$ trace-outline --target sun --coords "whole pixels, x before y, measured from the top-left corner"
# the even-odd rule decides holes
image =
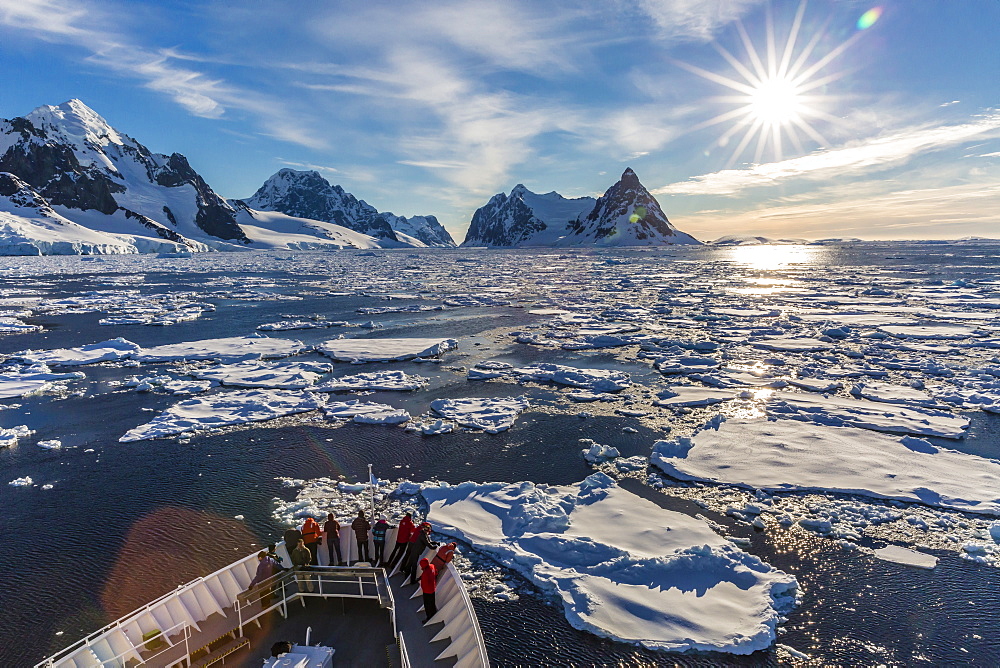
[[[762,82],[758,86],[750,96],[751,112],[755,118],[768,125],[783,125],[801,120],[801,114],[808,112],[804,107],[798,87],[790,79],[776,77]]]
[[[776,43],[774,24],[769,10],[767,15],[765,45],[758,49],[741,22],[736,25],[744,57],[738,58],[717,42],[712,45],[736,73],[728,76],[675,60],[677,65],[701,77],[725,87],[735,94],[713,97],[709,101],[735,107],[693,127],[690,131],[721,124],[731,123],[716,140],[717,147],[725,147],[736,141],[726,167],[731,167],[752,150],[752,162],[759,165],[770,147],[770,157],[777,161],[784,159],[786,143],[790,143],[800,155],[805,152],[805,140],[821,147],[830,144],[816,127],[823,123],[837,125],[841,120],[826,110],[838,102],[838,97],[822,92],[826,86],[846,74],[846,70],[827,72],[828,66],[845,52],[878,15],[869,21],[858,21],[858,32],[826,53],[818,53],[823,31],[817,31],[807,40],[800,39],[806,4],[804,0],[799,5],[783,45]]]

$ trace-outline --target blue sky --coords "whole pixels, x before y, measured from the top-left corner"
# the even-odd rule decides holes
[[[522,183],[537,192],[558,191],[567,196],[599,195],[630,165],[658,199],[674,225],[704,240],[728,234],[760,234],[777,237],[946,238],[1000,235],[1000,53],[995,38],[1000,6],[995,0],[759,2],[755,0],[620,0],[521,2],[295,2],[0,0],[0,46],[6,85],[0,88],[0,116],[8,118],[76,97],[155,152],[182,152],[214,188],[226,197],[246,197],[281,167],[313,168],[384,212],[437,215],[460,242],[473,214],[491,195]]]

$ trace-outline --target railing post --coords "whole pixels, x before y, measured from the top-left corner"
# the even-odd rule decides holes
[[[287,594],[285,588],[286,581],[284,578],[282,581],[282,605],[281,603],[282,613],[283,617],[287,619],[288,615],[287,606]]]
[[[239,599],[239,595],[238,593],[235,602],[235,606],[237,613],[238,617],[239,631],[239,637],[243,638],[242,606]]]

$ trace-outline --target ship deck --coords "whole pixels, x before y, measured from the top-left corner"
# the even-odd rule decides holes
[[[449,646],[448,639],[432,642],[435,634],[444,626],[440,623],[423,626],[422,597],[410,598],[418,588],[415,584],[404,588],[402,573],[388,578],[379,577],[379,585],[367,581],[363,586],[365,598],[360,598],[357,583],[324,582],[324,596],[291,597],[285,606],[280,605],[257,617],[267,606],[261,604],[259,588],[251,601],[243,601],[239,611],[231,607],[202,620],[185,641],[180,637],[168,638],[173,647],[156,650],[156,664],[185,666],[183,659],[190,651],[198,655],[191,667],[208,665],[258,668],[264,659],[269,658],[271,645],[280,641],[305,644],[308,632],[309,644],[335,648],[334,665],[338,667],[376,667],[399,668],[403,665],[393,629],[393,607],[397,630],[405,640],[410,666],[452,666],[457,662],[454,656],[436,662],[435,657]],[[285,578],[287,593],[293,595],[299,585],[289,573]],[[241,636],[238,629],[240,618],[257,618],[243,625]],[[391,589],[391,606],[385,605],[390,598],[383,585]],[[279,592],[276,588],[273,605],[279,601]]]

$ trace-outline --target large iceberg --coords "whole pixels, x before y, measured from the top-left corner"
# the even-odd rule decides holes
[[[597,472],[576,485],[553,487],[531,483],[465,483],[455,486],[425,487],[422,493],[429,504],[428,518],[438,532],[467,541],[560,598],[568,621],[575,627],[603,636],[655,649],[681,651],[693,649],[745,654],[768,647],[774,640],[776,623],[795,605],[796,579],[744,552],[714,532],[705,521],[662,508],[617,486],[609,476]]]

